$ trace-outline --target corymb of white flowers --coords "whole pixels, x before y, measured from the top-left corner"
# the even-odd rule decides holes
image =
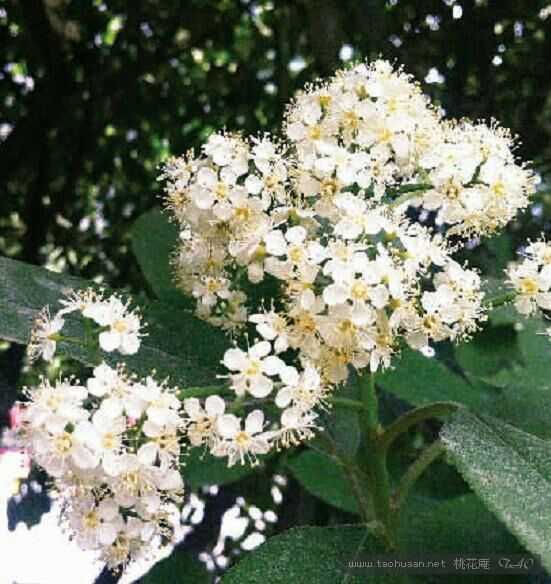
[[[316,433],[319,410],[330,405],[332,395],[347,379],[352,368],[374,372],[388,367],[404,344],[431,357],[435,342],[467,340],[487,317],[479,273],[452,258],[467,238],[490,235],[506,225],[528,203],[535,184],[533,174],[515,159],[513,138],[494,123],[444,120],[410,76],[382,60],[341,71],[329,80],[307,87],[288,107],[280,141],[266,135],[249,139],[231,133],[212,134],[197,157],[192,153],[167,161],[161,177],[166,183],[166,207],[180,227],[179,247],[173,258],[176,285],[196,299],[196,314],[239,340],[222,358],[229,387],[203,399],[187,398],[181,404],[176,391],[149,378],[135,380],[123,368],[100,364],[85,385],[70,379],[53,385],[45,381],[29,393],[25,431],[34,457],[54,477],[67,502],[67,521],[83,546],[98,550],[113,567],[141,554],[155,537],[170,537],[171,508],[182,495],[178,456],[184,447],[197,447],[227,459],[228,465],[251,462],[273,449],[297,444]],[[143,333],[140,316],[119,298],[87,291],[70,294],[57,314],[42,311],[30,343],[30,356],[52,359],[68,313],[79,311],[91,324],[103,351],[129,355],[138,351]],[[517,293],[517,308],[524,314],[551,307],[551,251],[543,241],[530,245],[525,263],[509,270],[509,280]]]
[[[382,60],[338,72],[331,80],[310,86],[288,106],[284,126],[285,141],[279,142],[265,136],[249,140],[227,133],[211,135],[198,157],[192,153],[169,161],[164,170],[166,204],[180,227],[180,246],[173,262],[179,287],[197,299],[196,315],[236,335],[254,325],[258,339],[248,349],[230,348],[224,359],[234,395],[273,400],[281,411],[280,432],[268,432],[269,438],[285,444],[310,435],[318,407],[333,389],[347,379],[351,367],[373,371],[387,367],[402,343],[431,356],[433,342],[466,340],[486,317],[478,272],[454,260],[452,255],[468,237],[489,235],[507,224],[528,202],[535,185],[532,173],[514,159],[512,136],[494,123],[444,120],[410,76]],[[266,448],[262,441],[240,434],[239,448]],[[428,216],[433,220],[423,225],[418,218]]]

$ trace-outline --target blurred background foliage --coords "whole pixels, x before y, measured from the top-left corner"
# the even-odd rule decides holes
[[[547,184],[551,170],[551,4],[547,1],[493,0],[193,0],[0,0],[0,40],[3,60],[0,71],[0,254],[139,292],[147,287],[130,250],[129,228],[140,214],[159,204],[158,165],[169,155],[199,147],[209,133],[223,128],[251,133],[278,130],[286,102],[305,84],[355,60],[381,56],[402,64],[422,82],[424,90],[453,117],[496,118],[520,136],[519,156],[532,161],[542,180],[533,205],[502,235],[489,241],[471,241],[471,260],[489,275],[498,276],[523,240],[549,230],[551,197]],[[5,345],[0,352],[0,413],[15,399],[23,360],[22,347]]]

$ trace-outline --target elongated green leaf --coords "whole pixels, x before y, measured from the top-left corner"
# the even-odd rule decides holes
[[[122,358],[118,353],[102,354],[103,359],[111,363],[124,360],[130,369],[142,375],[150,374],[155,368],[159,377],[169,376],[172,383],[188,386],[199,386],[217,383],[216,375],[219,362],[227,345],[227,341],[221,332],[194,317],[190,313],[162,303],[153,303],[143,307],[142,314],[147,326],[148,335],[142,339],[142,345],[138,354]],[[0,257],[0,338],[23,344],[28,342],[33,322],[41,308],[48,303],[55,312],[59,307],[58,302],[63,293],[71,289],[84,288],[94,284],[88,281],[54,273],[45,269]],[[65,343],[62,347],[65,353],[87,365],[92,365],[97,362],[97,355],[91,355],[79,345]],[[69,316],[67,320],[68,334],[72,336],[82,336],[82,323],[79,317]]]
[[[170,303],[182,306],[186,304],[186,300],[182,292],[175,287],[172,280],[172,269],[170,265],[170,258],[174,250],[178,235],[177,227],[168,221],[167,216],[162,213],[160,209],[156,208],[144,214],[136,220],[131,232],[131,240],[132,250],[138,261],[144,275],[158,299]]]
[[[540,556],[545,567],[551,570],[551,443],[521,431],[499,420],[487,416],[479,417],[466,412],[462,412],[444,427],[442,438],[456,465],[467,481],[489,507],[530,551]]]
[[[426,497],[413,497],[406,506],[403,512],[399,537],[401,546],[411,552],[450,553],[522,553],[522,548],[516,540],[484,505],[476,495],[471,493],[440,501]]]
[[[281,535],[273,537],[253,552],[247,555],[234,567],[227,572],[222,579],[222,584],[308,584],[358,584],[366,581],[366,576],[358,572],[351,572],[349,577],[345,580],[347,562],[354,559],[360,550],[364,553],[380,552],[381,548],[363,527],[346,525],[335,527],[302,527],[289,530]],[[405,578],[389,575],[369,576],[369,582],[382,583],[405,582]]]
[[[488,554],[506,554],[523,553],[523,549],[516,540],[474,494],[468,494],[441,501],[425,497],[413,497],[408,503],[402,513],[401,524],[398,535],[398,548],[412,554],[455,554],[467,556],[477,554],[481,557]],[[482,577],[461,573],[438,576],[431,576],[429,582],[439,582],[463,584],[478,584]],[[525,584],[526,580],[523,576],[484,575],[484,583],[501,584],[505,581],[510,584]],[[413,581],[427,583],[429,576],[417,576]]]
[[[212,580],[212,575],[208,573],[205,567],[199,560],[194,558],[188,553],[177,550],[175,550],[170,556],[160,561],[140,580],[140,584],[209,584]]]
[[[343,525],[323,528],[309,527],[295,528],[271,539],[243,559],[223,577],[222,584],[259,584],[263,582],[275,583],[324,584],[367,582],[400,582],[404,583],[453,582],[464,584],[479,582],[479,577],[445,575],[441,577],[411,576],[392,574],[367,574],[360,571],[350,571],[349,579],[345,579],[346,563],[351,560],[365,558],[384,551],[378,542],[360,526]],[[414,498],[403,513],[402,524],[398,534],[398,553],[442,554],[484,554],[517,553],[523,551],[515,539],[483,505],[476,495],[471,494],[444,501],[437,501],[426,498]],[[499,583],[504,581],[503,576],[487,577],[483,581]],[[521,584],[523,577],[513,577],[505,581]]]
[[[307,450],[287,460],[287,466],[293,475],[305,489],[315,496],[327,503],[350,513],[358,513],[358,506],[351,490],[349,481],[343,469],[335,459],[316,451]]]
[[[403,354],[396,364],[395,369],[386,372],[377,378],[377,382],[386,390],[415,405],[424,405],[436,401],[453,401],[462,403],[476,409],[480,409],[493,402],[499,393],[492,388],[481,384],[473,384],[452,371],[445,365],[434,358],[427,358],[417,352],[410,350],[404,350]]]

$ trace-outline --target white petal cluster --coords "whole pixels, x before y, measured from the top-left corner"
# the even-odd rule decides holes
[[[214,454],[228,456],[230,464],[265,451],[268,445],[288,445],[312,434],[317,411],[334,387],[346,381],[351,368],[375,371],[389,366],[403,344],[432,356],[434,343],[467,339],[485,318],[479,273],[452,258],[466,236],[490,234],[508,223],[527,203],[534,186],[533,174],[515,160],[513,138],[495,123],[445,121],[410,76],[382,60],[340,71],[332,78],[306,88],[288,106],[283,127],[284,145],[264,136],[252,140],[226,133],[211,135],[198,157],[192,153],[169,161],[164,170],[167,206],[180,228],[180,242],[174,262],[175,278],[184,291],[196,299],[196,315],[232,333],[254,330],[255,342],[247,349],[233,347],[223,357],[231,388],[237,398],[261,406],[265,399],[279,408],[278,419],[260,417],[260,411],[250,421],[225,412],[222,398],[210,405],[193,402],[190,412],[190,440],[207,446]],[[420,208],[432,212],[433,224],[420,225]]]
[[[539,312],[551,311],[551,243],[542,240],[530,243],[523,253],[524,257],[522,261],[509,267],[507,273],[509,283],[516,293],[515,307],[523,316],[531,316]]]
[[[278,223],[285,221],[287,208],[289,168],[279,146],[267,137],[246,141],[237,135],[215,134],[204,145],[201,158],[194,158],[192,152],[187,156],[169,161],[163,174],[169,185],[167,203],[182,227],[180,249],[175,261],[177,281],[184,291],[197,299],[197,312],[203,318],[228,330],[234,330],[243,326],[247,321],[246,296],[234,283],[242,277],[256,284],[264,279],[265,238]],[[283,215],[276,219],[271,213],[276,206]]]
[[[226,351],[223,364],[230,369],[230,386],[236,396],[243,398],[247,392],[256,399],[264,399],[274,392],[276,407],[282,411],[276,423],[266,421],[263,409],[253,409],[245,418],[226,411],[226,401],[220,396],[214,394],[205,399],[204,405],[196,398],[184,399],[185,421],[187,437],[190,443],[195,446],[205,445],[213,456],[226,458],[229,466],[239,463],[257,464],[259,455],[266,454],[273,448],[288,447],[312,436],[317,415],[313,409],[322,403],[327,391],[314,367],[308,367],[300,374],[295,367],[288,366],[278,357],[271,354],[272,345],[265,341],[260,341],[246,351],[236,348]]]
[[[144,334],[141,319],[137,311],[129,308],[129,303],[124,301],[116,294],[105,297],[102,292],[91,289],[69,291],[60,302],[63,307],[51,318],[49,307],[43,308],[35,321],[27,351],[30,361],[40,358],[50,362],[54,356],[58,341],[63,339],[61,333],[65,324],[65,316],[70,313],[79,312],[84,317],[93,321],[96,325],[99,347],[106,352],[116,351],[123,355],[135,354],[139,349],[141,342],[141,338]]]
[[[103,363],[96,367],[85,385],[71,379],[51,383],[44,378],[37,387],[27,391],[29,401],[26,405],[23,418],[23,435],[34,460],[52,476],[57,490],[64,503],[64,521],[83,549],[98,550],[102,560],[115,567],[150,551],[154,539],[169,540],[172,532],[170,517],[183,492],[183,483],[178,468],[180,450],[179,439],[183,422],[180,411],[180,403],[173,390],[157,383],[151,378],[140,380],[129,377],[122,368],[114,369]]]
[[[503,227],[512,220],[518,211],[528,206],[530,196],[535,190],[534,177],[530,171],[516,162],[513,152],[514,142],[509,132],[495,124],[488,126],[482,123],[463,121],[459,123],[448,122],[444,124],[441,142],[424,155],[420,161],[420,174],[431,187],[417,202],[426,209],[437,211],[437,223],[450,225],[449,234],[472,235],[490,234]]]

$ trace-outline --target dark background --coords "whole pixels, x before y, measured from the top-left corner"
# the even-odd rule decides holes
[[[397,61],[420,80],[426,90],[452,117],[497,118],[522,138],[519,155],[532,161],[543,182],[533,205],[503,235],[488,242],[474,242],[474,263],[496,275],[511,258],[519,243],[544,231],[551,201],[545,185],[551,171],[551,5],[546,1],[506,0],[390,0],[274,0],[270,1],[204,0],[93,0],[0,0],[0,44],[2,48],[0,85],[0,254],[137,291],[145,289],[143,279],[129,249],[128,229],[139,215],[159,203],[158,165],[168,156],[198,146],[211,131],[224,128],[252,133],[277,130],[286,102],[304,83],[329,74],[349,60],[382,57]],[[5,412],[21,386],[22,348],[0,344],[0,412]]]

